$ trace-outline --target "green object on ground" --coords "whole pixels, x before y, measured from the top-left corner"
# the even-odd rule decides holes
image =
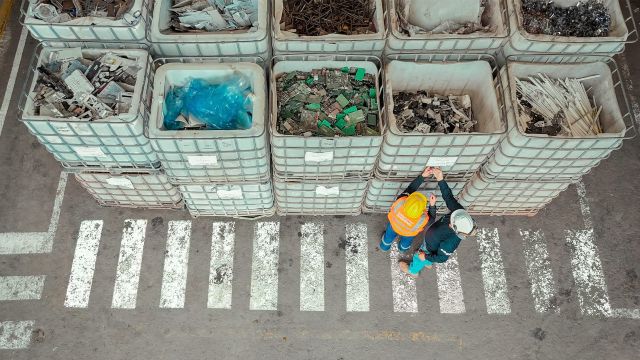
[[[328,121],[325,119],[317,123],[319,128],[324,126],[325,127],[331,128],[332,126],[332,124]]]
[[[321,109],[321,105],[318,103],[311,103],[309,104],[308,104],[304,107],[308,110],[312,110],[312,111],[316,110],[320,110]]]
[[[306,83],[308,85],[312,85],[314,82],[314,78],[313,76],[309,76],[308,78],[307,76]]]
[[[352,106],[348,108],[343,110],[343,111],[345,114],[349,114],[354,112],[357,111],[357,107],[356,106]]]
[[[344,95],[340,94],[336,99],[336,100],[340,105],[343,108],[349,105],[349,101]]]
[[[347,66],[344,67],[340,70],[344,73],[349,73],[349,67],[345,67]]]
[[[369,91],[369,97],[372,98],[372,99],[376,97],[376,89],[374,88],[370,88]]]
[[[365,73],[365,69],[363,68],[358,68],[356,72],[355,79],[355,80],[360,81],[362,81],[364,79]]]
[[[356,134],[356,127],[355,125],[351,125],[353,126],[346,127],[343,129],[342,130],[344,134],[348,136],[352,136]]]
[[[344,120],[346,116],[344,113],[339,113],[336,115],[336,119],[339,120]]]
[[[347,124],[343,116],[343,118],[336,121],[335,126],[339,128],[339,129],[343,129],[345,128]]]

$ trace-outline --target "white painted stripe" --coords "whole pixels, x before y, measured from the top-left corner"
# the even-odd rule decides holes
[[[461,314],[466,312],[461,281],[461,277],[456,252],[444,263],[436,263],[437,279],[439,299],[440,312],[447,314]]]
[[[259,222],[255,224],[254,233],[252,265],[250,305],[250,310],[277,310],[278,294],[278,270],[279,248],[279,222]]]
[[[584,222],[586,228],[593,228],[593,224],[591,216],[590,208],[586,196],[586,189],[584,184],[581,180],[576,184],[577,192],[579,197],[579,201]]]
[[[494,228],[492,229],[478,229],[477,239],[479,246],[481,265],[487,310],[488,314],[509,314],[511,311],[506,279],[500,248],[498,230]]]
[[[53,207],[52,215],[50,221],[48,232],[7,233],[0,233],[0,255],[21,254],[50,253],[57,230],[62,202],[63,200],[68,177],[68,173],[62,172],[60,176]]]
[[[394,312],[418,312],[417,295],[416,282],[414,277],[403,272],[400,268],[398,262],[400,255],[397,246],[397,242],[393,243],[389,254],[391,270],[392,289]]]
[[[86,308],[88,305],[92,284],[103,224],[103,220],[96,220],[90,221],[86,220],[81,223],[79,232],[73,261],[64,305],[67,307],[80,308]]]
[[[168,237],[166,247],[164,269],[161,291],[160,308],[183,308],[185,303],[187,277],[189,254],[191,231],[191,221],[170,221],[168,224]]]
[[[234,249],[235,235],[235,222],[213,222],[212,235],[208,300],[208,308],[230,309],[232,305],[232,290]]]
[[[29,347],[31,340],[33,327],[35,322],[33,321],[5,321],[0,323],[0,349],[12,350],[19,349],[25,349]]]
[[[41,275],[39,276],[4,276],[0,277],[0,301],[13,300],[37,300],[41,298],[42,293],[46,276]]]
[[[636,319],[640,320],[640,309],[612,309],[612,314],[611,316],[615,318],[621,318]]]
[[[324,311],[324,225],[320,223],[306,223],[301,226],[301,230],[300,267],[300,311]]]
[[[124,226],[120,250],[113,296],[112,303],[112,308],[134,309],[136,306],[138,288],[143,255],[146,228],[147,224],[147,220],[131,220],[129,219],[124,221]]]
[[[581,310],[583,315],[604,316],[610,316],[612,311],[608,295],[601,262],[594,240],[594,234],[593,229],[587,229],[578,231],[567,231],[567,236],[566,241],[571,250],[571,264],[579,302]]]
[[[25,26],[22,30],[18,43],[9,79],[6,86],[2,104],[0,107],[0,135],[2,132],[3,126],[8,112],[10,103],[16,83],[16,79],[22,58],[28,32],[27,28]],[[32,69],[27,70],[31,71]]]
[[[350,224],[346,225],[346,244],[345,249],[346,271],[346,310],[350,312],[355,311],[369,311],[369,285],[367,233],[367,228],[366,224],[360,223],[355,224]]]
[[[524,248],[524,253],[527,271],[531,285],[531,291],[536,311],[542,313],[552,311],[557,312],[558,309],[553,302],[556,292],[556,288],[551,268],[551,264],[543,232],[540,230],[535,231],[525,230],[520,230]]]

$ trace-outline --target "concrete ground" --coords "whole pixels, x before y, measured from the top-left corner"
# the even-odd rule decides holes
[[[36,43],[27,37],[21,62],[13,57],[22,50],[17,8],[0,44],[0,89],[15,87],[0,138],[0,254],[0,310],[0,359],[281,359],[376,359],[380,358],[499,359],[640,359],[640,213],[637,205],[640,201],[640,138],[632,139],[583,179],[583,185],[571,186],[535,217],[478,217],[481,236],[464,241],[456,252],[457,263],[423,272],[415,282],[399,275],[388,255],[375,249],[386,219],[381,214],[352,217],[278,217],[257,221],[235,221],[235,232],[220,219],[191,219],[186,212],[101,208],[72,177],[61,176],[61,167],[17,119],[18,101]],[[640,45],[633,43],[619,60],[637,115],[640,92]],[[235,247],[214,250],[233,257],[233,267],[224,274],[210,264],[212,239]],[[31,255],[2,246],[17,240],[41,244]],[[141,270],[130,264],[118,265],[120,251],[131,251]],[[33,276],[25,287],[7,290],[19,276]],[[301,255],[313,265],[301,269]],[[12,66],[21,64],[12,80]],[[320,285],[309,292],[308,284]]]

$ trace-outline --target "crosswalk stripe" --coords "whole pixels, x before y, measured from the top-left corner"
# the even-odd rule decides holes
[[[48,233],[44,232],[32,232],[28,233],[0,233],[0,255],[27,254],[33,254],[50,252],[51,251],[48,239]]]
[[[398,262],[399,256],[399,252],[397,248],[397,241],[392,246],[389,253],[391,270],[392,288],[394,312],[418,312],[417,295],[416,283],[415,278],[401,271]]]
[[[88,306],[99,246],[103,224],[103,220],[86,220],[81,223],[76,246],[64,305],[73,308],[84,308]]]
[[[251,283],[250,310],[277,310],[278,296],[278,270],[279,248],[279,222],[258,222],[255,225],[253,247]]]
[[[34,327],[34,321],[4,321],[0,323],[0,349],[12,350],[19,349],[25,349],[30,345],[33,327]]]
[[[168,234],[161,291],[160,308],[183,308],[185,303],[185,295],[187,279],[188,266],[191,231],[191,221],[170,221],[168,224]]]
[[[367,233],[367,228],[366,224],[360,223],[355,224],[350,224],[346,225],[346,244],[345,249],[346,271],[346,310],[350,312],[361,311],[369,311],[369,283]]]
[[[521,235],[524,247],[524,253],[527,271],[531,284],[531,291],[536,311],[542,313],[558,310],[553,301],[556,292],[556,288],[551,268],[551,264],[545,241],[543,231],[520,230]]]
[[[457,256],[456,252],[444,263],[435,263],[437,278],[440,312],[447,314],[460,314],[466,311],[465,306],[461,281],[461,278]]]
[[[566,241],[571,251],[571,265],[579,302],[582,314],[596,316],[610,316],[612,311],[607,291],[602,265],[594,239],[593,228],[585,230],[573,231],[567,231]]]
[[[324,225],[320,223],[306,223],[301,226],[301,230],[300,267],[300,311],[324,311]]]
[[[112,308],[134,309],[136,305],[138,287],[142,262],[143,252],[147,222],[146,220],[125,220],[121,243],[115,283],[112,301]]]
[[[508,297],[507,284],[500,248],[498,230],[494,228],[492,229],[478,229],[477,239],[479,246],[481,265],[485,295],[487,310],[488,314],[508,314],[511,312],[510,305],[510,301]]]
[[[212,226],[212,235],[210,267],[208,303],[208,308],[230,309],[232,305],[232,292],[233,270],[235,231],[235,222],[214,222]]]
[[[46,276],[42,275],[43,276],[0,276],[0,301],[17,300],[37,300],[41,298],[42,293]]]

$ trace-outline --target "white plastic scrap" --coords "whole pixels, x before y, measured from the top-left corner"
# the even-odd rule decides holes
[[[174,30],[179,32],[190,31],[205,31],[210,32],[228,30],[234,30],[251,28],[250,31],[254,31],[257,27],[258,17],[258,0],[174,0],[173,7],[170,9],[173,14],[173,19],[171,26]]]

